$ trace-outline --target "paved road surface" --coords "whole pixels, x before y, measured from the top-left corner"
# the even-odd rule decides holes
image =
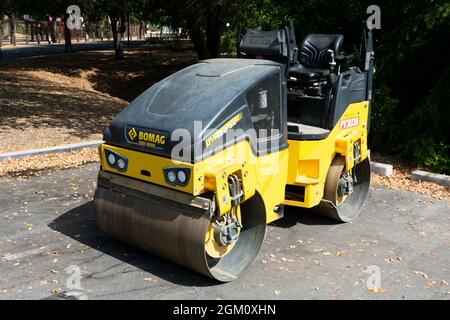
[[[293,209],[288,211],[285,219],[270,226],[261,252],[250,269],[234,283],[219,284],[183,268],[110,239],[98,230],[93,220],[92,201],[98,164],[91,164],[76,169],[66,170],[23,181],[14,180],[0,181],[0,299],[44,299],[52,296],[52,292],[77,292],[85,298],[96,299],[287,299],[450,299],[450,216],[450,203],[413,193],[372,188],[362,216],[353,223],[341,224]],[[370,275],[366,271],[367,266],[378,266],[381,271],[381,286],[385,291],[376,293],[368,291],[366,282]],[[72,265],[78,266],[82,272],[81,289],[67,288],[66,283],[69,275],[64,269]]]
[[[36,45],[22,46],[2,48],[3,56],[3,60],[6,61],[19,58],[36,56],[60,54],[65,52],[64,44],[54,44],[50,45]],[[82,51],[105,50],[112,50],[113,46],[113,42],[111,41],[82,42],[77,43],[76,41],[72,43],[73,51],[75,52]],[[130,41],[130,47],[135,47],[143,44],[145,42],[142,40],[134,40]],[[127,41],[124,41],[123,43],[125,50],[127,47]]]

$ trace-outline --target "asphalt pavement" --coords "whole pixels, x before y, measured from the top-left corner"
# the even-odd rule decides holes
[[[268,226],[267,234],[261,251],[250,269],[234,282],[221,284],[154,256],[109,238],[96,227],[93,217],[92,199],[95,188],[98,163],[23,180],[0,178],[0,299],[63,299],[67,298],[86,299],[444,299],[450,299],[450,202],[442,201],[412,192],[372,188],[361,216],[352,223],[342,224],[293,208],[288,209],[285,218]]]

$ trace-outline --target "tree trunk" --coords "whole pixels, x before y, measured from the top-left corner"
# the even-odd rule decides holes
[[[3,31],[1,25],[0,26],[0,61],[1,63],[3,52],[2,54],[2,50],[1,47],[2,49],[3,35]]]
[[[125,14],[121,13],[120,18],[119,30],[120,36],[120,38],[123,42],[124,36],[124,34],[127,29],[126,22]],[[123,55],[123,45],[121,41],[122,51],[122,59],[124,58]]]
[[[67,23],[66,23],[70,16],[68,13],[65,13],[64,18],[64,30],[65,48],[65,52],[72,52],[71,34],[71,30],[67,27]]]
[[[208,59],[209,58],[209,54],[206,45],[206,41],[205,36],[202,31],[199,25],[195,24],[191,29],[191,40],[193,44],[199,59],[200,60]]]
[[[191,23],[190,33],[191,39],[198,56],[200,60],[208,59],[218,57],[220,53],[220,40],[222,32],[221,23],[222,6],[217,5],[213,8],[209,9],[203,25],[201,21],[196,20]]]
[[[112,33],[113,35],[113,41],[115,53],[115,58],[116,60],[120,60],[124,59],[123,48],[121,41],[119,32],[117,24],[119,19],[118,18],[114,16],[110,16]]]
[[[207,49],[210,57],[218,57],[220,53],[220,43],[222,30],[221,21],[222,8],[219,4],[213,8],[208,17],[208,22],[206,27],[207,43]]]

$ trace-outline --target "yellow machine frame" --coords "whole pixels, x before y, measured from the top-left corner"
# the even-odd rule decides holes
[[[267,224],[282,217],[276,210],[282,204],[301,207],[310,208],[319,204],[323,197],[325,183],[328,170],[332,161],[337,154],[344,157],[346,171],[352,169],[355,164],[353,145],[358,144],[360,152],[360,162],[367,158],[367,128],[369,101],[364,101],[349,105],[345,112],[327,137],[323,140],[305,141],[289,140],[289,148],[278,152],[257,156],[252,152],[249,142],[245,140],[231,146],[222,151],[195,164],[178,161],[155,155],[105,144],[99,145],[99,153],[103,170],[119,174],[177,190],[196,196],[208,192],[214,192],[219,215],[223,215],[231,210],[230,194],[228,187],[228,175],[233,174],[238,176],[242,184],[243,196],[242,201],[249,200],[257,191],[264,201],[266,220]],[[175,166],[189,168],[191,173],[190,179],[186,186],[171,186],[165,180],[163,169]],[[105,155],[106,148],[127,158],[129,165],[125,173],[108,166]],[[301,186],[305,188],[303,201],[285,200],[285,185]],[[141,174],[141,170],[147,170],[152,173],[149,177]]]

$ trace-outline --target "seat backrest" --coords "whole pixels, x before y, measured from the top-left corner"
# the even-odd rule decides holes
[[[339,34],[308,34],[302,41],[299,46],[298,61],[304,66],[308,68],[329,69],[330,56],[327,52],[328,49],[333,49],[335,56],[340,54],[343,44],[344,36]]]
[[[289,58],[289,41],[286,30],[282,29],[270,31],[266,31],[250,29],[244,35],[239,44],[239,55],[250,58],[254,58],[260,56],[267,59],[283,63],[287,62]]]

